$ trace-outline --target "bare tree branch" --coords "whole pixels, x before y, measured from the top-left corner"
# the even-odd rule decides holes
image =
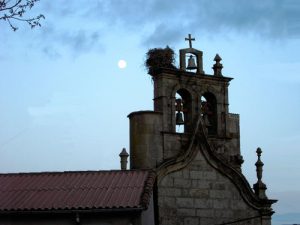
[[[16,3],[8,7],[6,7],[10,1],[11,0],[9,0],[5,2],[4,0],[2,1],[3,9],[0,4],[0,11],[9,10],[13,9],[18,6],[21,2],[21,0],[16,1]]]
[[[25,22],[32,28],[36,27],[37,26],[41,26],[40,21],[41,19],[45,19],[44,15],[41,14],[35,17],[31,18],[23,18],[23,15],[35,5],[35,3],[39,1],[40,0],[16,0],[12,2],[12,0],[0,0],[0,20],[3,20],[7,22],[14,32],[15,31],[19,28],[12,23],[13,20],[18,21]]]

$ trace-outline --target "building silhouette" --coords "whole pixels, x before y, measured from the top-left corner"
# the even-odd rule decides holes
[[[31,224],[76,224],[89,225],[93,224],[172,225],[196,225],[229,224],[270,225],[273,212],[271,205],[277,201],[268,198],[265,192],[267,188],[262,179],[263,164],[261,160],[261,148],[257,149],[258,159],[256,163],[257,181],[252,188],[242,173],[243,158],[240,151],[239,115],[229,112],[228,88],[232,78],[222,75],[221,57],[217,54],[214,60],[213,75],[206,74],[203,70],[203,52],[192,47],[193,38],[189,34],[189,47],[179,51],[180,68],[176,68],[172,63],[172,51],[168,47],[164,49],[154,49],[149,55],[148,68],[154,84],[154,110],[133,112],[128,115],[130,123],[130,170],[127,169],[128,154],[125,149],[120,153],[121,161],[121,171],[84,171],[44,173],[0,174],[0,225]]]

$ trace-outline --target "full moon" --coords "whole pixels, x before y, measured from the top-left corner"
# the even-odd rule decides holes
[[[118,62],[118,66],[121,70],[122,69],[126,68],[127,64],[128,63],[124,60],[119,60]]]

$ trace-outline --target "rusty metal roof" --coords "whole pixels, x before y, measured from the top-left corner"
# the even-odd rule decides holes
[[[104,209],[143,208],[146,208],[149,202],[149,196],[151,195],[154,179],[154,175],[149,171],[142,171],[127,170],[123,171],[85,171],[63,172],[22,173],[0,174],[0,211],[20,211],[49,210]]]

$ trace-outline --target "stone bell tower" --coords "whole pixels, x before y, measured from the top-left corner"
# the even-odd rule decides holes
[[[180,64],[180,69],[170,66],[158,66],[151,74],[154,84],[154,111],[139,111],[129,114],[130,124],[130,169],[150,169],[156,172],[156,186],[154,192],[154,198],[156,214],[156,224],[171,224],[180,225],[199,224],[203,225],[216,224],[231,224],[270,225],[273,212],[271,206],[277,200],[271,200],[265,195],[266,185],[261,181],[263,164],[260,160],[261,150],[257,152],[260,158],[256,164],[257,168],[258,180],[253,190],[242,173],[241,167],[243,160],[240,151],[240,140],[239,115],[229,112],[228,88],[232,78],[223,76],[221,58],[217,53],[214,59],[213,74],[206,74],[203,70],[203,52],[192,47],[193,39],[190,34],[185,40],[189,41],[189,48],[179,50]]]
[[[193,48],[192,43],[193,39],[190,35],[185,39],[189,41],[189,48],[179,50],[180,60],[180,69],[175,69],[161,68],[160,71],[152,76],[154,83],[154,111],[142,112],[136,112],[129,115],[131,126],[131,164],[132,168],[154,168],[166,159],[177,154],[184,141],[181,141],[179,146],[175,140],[180,139],[185,140],[192,133],[198,117],[201,116],[205,124],[207,130],[210,143],[216,148],[218,154],[221,154],[226,160],[230,164],[239,170],[243,161],[240,152],[240,144],[239,115],[230,113],[228,107],[228,87],[232,78],[222,76],[222,70],[221,57],[217,54],[215,58],[216,63],[213,65],[214,75],[205,74],[203,70],[203,52]],[[183,128],[184,133],[177,133],[175,128]],[[165,147],[174,144],[171,152]],[[141,131],[139,128],[144,124],[145,130]],[[138,142],[143,142],[142,146]]]

